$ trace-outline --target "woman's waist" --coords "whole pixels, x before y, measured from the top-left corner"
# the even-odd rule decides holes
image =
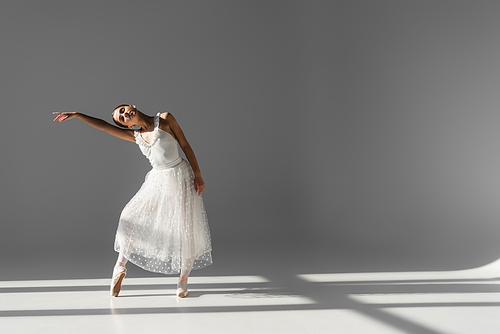
[[[184,161],[179,155],[178,157],[172,160],[167,161],[163,160],[159,161],[151,161],[151,164],[154,170],[162,170],[171,168],[175,167]]]

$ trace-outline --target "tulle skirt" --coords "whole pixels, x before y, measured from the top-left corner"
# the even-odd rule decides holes
[[[145,181],[140,189],[124,208],[121,214],[114,244],[115,251],[120,252],[131,262],[144,269],[149,271],[167,274],[179,273],[187,265],[196,270],[212,264],[211,247],[211,238],[202,197],[197,194],[194,188],[194,174],[189,164],[184,159],[179,165],[166,169],[153,169],[146,176]]]

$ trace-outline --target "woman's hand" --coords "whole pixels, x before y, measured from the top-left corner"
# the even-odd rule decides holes
[[[201,195],[204,189],[205,189],[205,185],[203,180],[200,174],[199,176],[195,176],[194,183],[195,189],[198,195]]]
[[[101,119],[94,117],[78,112],[53,112],[53,114],[57,115],[54,121],[62,122],[74,118],[76,118],[89,125],[99,130],[104,131],[118,138],[129,141],[135,142],[134,130],[128,129],[122,129],[116,126],[112,125]]]
[[[53,114],[59,115],[52,121],[57,121],[62,122],[66,120],[68,120],[77,116],[78,112],[53,112]]]

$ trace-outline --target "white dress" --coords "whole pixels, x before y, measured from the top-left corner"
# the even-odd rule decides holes
[[[140,189],[124,208],[121,214],[114,244],[115,251],[120,252],[131,262],[148,271],[170,274],[178,273],[186,269],[199,269],[212,264],[211,247],[211,238],[202,197],[197,194],[194,187],[194,174],[189,163],[179,156],[177,141],[167,132],[159,128],[159,113],[154,117],[155,127],[151,143],[147,143],[141,136],[139,129],[134,132],[136,142],[144,155],[148,158],[153,168],[146,176],[145,180]]]

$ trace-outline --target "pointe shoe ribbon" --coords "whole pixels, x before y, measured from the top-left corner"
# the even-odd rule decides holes
[[[183,298],[187,296],[188,295],[187,282],[187,277],[185,277],[181,276],[178,283],[176,293],[177,297]]]
[[[125,276],[127,271],[125,267],[123,266],[116,266],[113,271],[113,272],[110,291],[111,292],[111,296],[116,297],[117,297],[121,289],[122,282]]]

